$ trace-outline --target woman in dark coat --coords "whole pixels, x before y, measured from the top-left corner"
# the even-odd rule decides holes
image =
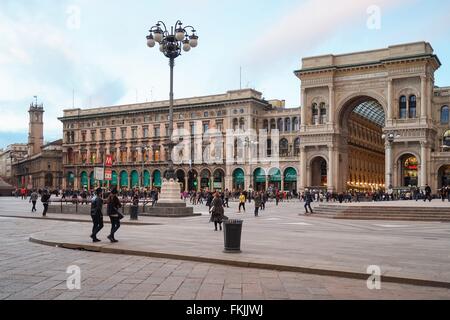
[[[217,226],[219,225],[221,231],[222,229],[222,222],[224,218],[224,212],[223,203],[219,195],[220,194],[216,192],[213,200],[212,201],[211,217],[211,221],[214,222],[215,227],[215,231],[218,231]]]
[[[120,214],[119,209],[121,205],[120,201],[117,195],[118,193],[116,189],[113,189],[107,200],[107,213],[110,218],[111,222],[111,233],[107,238],[113,243],[117,242],[119,241],[115,239],[114,235],[116,231],[120,228],[120,219],[122,215]]]

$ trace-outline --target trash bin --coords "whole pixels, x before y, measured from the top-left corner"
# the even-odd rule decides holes
[[[132,207],[131,205],[131,209],[130,220],[138,220],[138,206],[133,205]]]
[[[239,253],[241,252],[240,248],[242,228],[243,220],[236,220],[238,219],[230,220],[224,220],[224,252],[229,253]]]

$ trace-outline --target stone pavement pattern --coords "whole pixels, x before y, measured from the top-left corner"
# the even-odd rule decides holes
[[[0,249],[0,299],[144,299],[398,299],[450,299],[449,289],[424,287],[386,283],[382,283],[382,290],[367,290],[366,281],[297,273],[233,267],[204,263],[67,250],[38,245],[28,242],[29,235],[35,233],[47,233],[57,230],[72,231],[84,239],[90,227],[88,223],[5,218],[0,218],[0,238],[3,245]],[[135,233],[141,233],[144,241],[149,242],[155,241],[162,233],[160,229],[170,232],[170,238],[176,238],[187,251],[199,243],[209,243],[209,251],[223,245],[222,233],[212,232],[212,225],[207,223],[207,216],[191,218],[176,221],[167,226],[124,226],[119,232],[121,244],[129,241],[128,237]],[[303,222],[299,222],[296,213],[284,213],[293,209],[287,204],[276,211],[264,214],[259,221],[247,214],[245,217],[250,229],[260,229],[261,238],[269,236],[265,226],[268,222],[281,228],[276,235],[302,228],[316,225],[315,220]],[[359,234],[372,231],[390,231],[387,233],[404,233],[404,227],[380,226],[369,224],[327,222],[316,226],[327,232],[343,227],[342,234],[359,227]],[[82,291],[69,291],[66,287],[66,268],[70,265],[79,265],[82,270]],[[431,233],[437,236],[445,235],[449,225],[428,224],[421,226],[425,233]],[[7,202],[0,200],[0,214],[10,214],[21,205],[14,199]],[[408,226],[406,234],[414,235],[417,231]],[[156,219],[149,218],[153,221],[163,222],[163,219]],[[282,246],[289,245],[282,239]],[[190,234],[195,237],[183,239]],[[292,222],[294,215],[298,222]],[[188,227],[185,232],[181,226]],[[413,265],[415,256],[410,260]],[[172,229],[174,223],[178,228]],[[264,245],[271,245],[270,241]]]

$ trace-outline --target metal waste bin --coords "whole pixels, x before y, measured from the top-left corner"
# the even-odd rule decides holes
[[[241,252],[240,248],[242,228],[243,220],[232,219],[224,221],[224,252],[229,253],[239,253]]]
[[[140,207],[132,205],[134,206],[131,206],[131,209],[130,220],[138,220],[138,208]]]

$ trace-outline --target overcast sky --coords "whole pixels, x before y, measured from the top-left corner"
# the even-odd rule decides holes
[[[300,102],[300,83],[292,71],[301,68],[301,57],[332,53],[336,54],[382,48],[390,45],[424,40],[432,44],[443,65],[436,75],[436,85],[450,87],[450,5],[447,1],[433,0],[304,0],[229,0],[225,1],[193,0],[188,1],[172,0],[169,7],[167,1],[147,0],[0,0],[0,148],[15,142],[27,142],[28,108],[36,94],[45,107],[44,139],[50,141],[62,137],[62,125],[57,119],[65,108],[72,108],[75,91],[75,107],[83,108],[168,99],[169,85],[169,69],[167,60],[156,47],[152,49],[146,47],[146,36],[150,27],[160,20],[172,25],[179,19],[196,28],[199,36],[199,46],[176,60],[175,75],[175,98],[216,94],[240,88],[239,71],[242,66],[242,86],[261,91],[266,99],[285,99],[288,107],[298,107]],[[378,7],[381,13],[381,20],[376,20]]]

